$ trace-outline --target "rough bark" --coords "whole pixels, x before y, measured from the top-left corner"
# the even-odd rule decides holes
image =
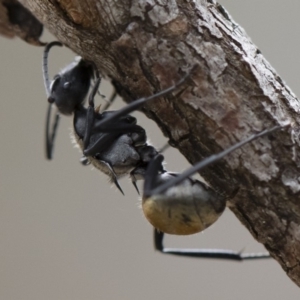
[[[0,34],[8,38],[12,38],[17,36],[30,44],[40,46],[45,45],[45,43],[42,43],[39,39],[43,31],[43,26],[31,13],[31,12],[22,5],[16,0],[0,0]]]
[[[20,0],[59,40],[83,57],[95,62],[101,74],[112,79],[126,102],[152,94],[173,84],[195,64],[200,66],[181,91],[147,105],[143,110],[150,118],[154,119],[171,142],[192,164],[209,155],[220,151],[254,133],[277,124],[284,125],[291,123],[290,128],[249,144],[201,173],[214,188],[225,196],[231,209],[257,240],[263,244],[296,284],[300,285],[299,246],[300,239],[299,170],[299,125],[298,115],[300,108],[299,102],[240,27],[234,22],[223,8],[211,0],[190,1],[186,0],[134,0],[130,1],[88,0],[83,1],[73,0]]]

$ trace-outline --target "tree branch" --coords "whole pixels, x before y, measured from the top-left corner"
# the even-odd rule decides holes
[[[298,115],[300,108],[299,102],[240,27],[234,22],[223,8],[212,0],[187,1],[135,0],[129,1],[87,0],[83,1],[69,0],[52,1],[38,0],[20,0],[59,40],[84,58],[95,62],[101,74],[112,79],[118,91],[127,102],[152,94],[171,85],[180,78],[194,65],[200,65],[188,82],[186,89],[180,94],[175,93],[146,106],[143,111],[157,123],[173,144],[192,164],[209,155],[220,151],[254,133],[277,124],[283,125],[292,124],[291,130],[279,132],[268,138],[263,138],[231,154],[223,161],[205,170],[202,174],[215,189],[227,197],[230,208],[258,241],[262,242],[295,283],[300,285],[300,269],[298,257],[300,257],[299,236],[300,215],[299,194],[300,188],[298,167],[299,135]]]
[[[33,16],[29,10],[28,10],[16,0],[0,0],[0,34],[8,38],[12,38],[16,36],[33,45],[41,46],[46,45],[39,40],[43,30],[43,25]]]

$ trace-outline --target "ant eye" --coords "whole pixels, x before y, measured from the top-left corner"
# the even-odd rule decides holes
[[[71,83],[69,82],[65,82],[63,86],[65,89],[69,89],[71,85]]]

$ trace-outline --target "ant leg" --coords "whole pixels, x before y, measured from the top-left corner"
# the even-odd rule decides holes
[[[154,241],[155,249],[159,251],[164,254],[170,254],[180,256],[200,258],[214,258],[219,259],[234,260],[238,261],[254,259],[261,259],[270,258],[269,253],[245,253],[237,252],[229,250],[217,249],[191,249],[169,248],[165,248],[163,244],[164,234],[163,232],[160,232],[156,229],[154,229]]]
[[[179,86],[184,83],[186,79],[190,76],[191,72],[196,68],[194,67],[190,72],[185,75],[182,79],[172,86],[158,93],[146,98],[142,98],[133,102],[130,104],[112,114],[111,116],[103,120],[99,121],[97,125],[93,126],[95,117],[94,107],[94,103],[93,99],[98,89],[100,82],[100,77],[97,79],[95,84],[89,97],[89,105],[87,114],[85,135],[83,141],[85,152],[84,150],[84,155],[91,155],[95,150],[91,151],[90,149],[87,149],[91,134],[92,129],[95,130],[100,130],[103,132],[107,132],[112,130],[111,128],[113,121],[120,119],[140,107],[145,103],[150,100],[156,99],[169,93],[176,89]],[[119,123],[120,129],[116,131],[122,132],[126,129]],[[102,142],[96,142],[93,147],[99,149],[99,145]],[[127,132],[129,129],[127,127]]]
[[[98,88],[97,93],[101,98],[107,102],[108,102],[108,101],[105,95],[101,93],[100,88],[99,90]],[[94,86],[94,81],[91,85],[92,90]]]
[[[101,82],[101,78],[99,76],[96,80],[95,84],[89,96],[89,101],[88,99],[89,106],[88,106],[86,119],[85,132],[83,140],[84,149],[86,148],[88,144],[90,139],[91,133],[93,126],[95,117],[94,104],[94,98],[96,93],[97,93],[99,86]]]
[[[121,109],[116,111],[115,113],[108,118],[99,123],[99,126],[103,126],[108,124],[112,122],[113,121],[117,120],[121,117],[131,113],[132,112],[138,109],[147,102],[151,100],[153,100],[168,94],[175,90],[176,89],[181,85],[182,85],[195,69],[198,66],[195,66],[184,76],[177,82],[172,86],[157,93],[148,97],[144,97],[134,101]]]
[[[158,148],[158,153],[162,153],[167,150],[170,146],[170,145],[168,142],[166,143],[159,149]]]
[[[111,105],[117,97],[117,93],[115,89],[112,95],[108,100],[105,95],[101,93],[100,88],[99,90],[98,88],[97,93],[104,101],[105,99],[106,104],[102,107],[101,112],[103,112],[107,110]],[[99,72],[95,63],[91,61],[91,63],[94,67],[96,80],[100,77],[99,74]],[[92,87],[93,88],[94,88],[93,84]]]
[[[163,169],[163,167],[162,163],[164,159],[163,155],[159,154],[155,157],[154,157],[147,168],[145,176],[144,187],[144,191],[143,198],[147,198],[154,194],[153,191],[157,185],[157,179],[159,171]]]
[[[51,160],[52,159],[54,144],[54,142],[57,130],[58,124],[59,124],[60,116],[57,112],[55,118],[52,128],[51,133],[50,132],[50,122],[51,116],[52,104],[49,103],[47,111],[46,122],[46,130],[45,134],[46,140],[46,155],[47,159]]]
[[[130,176],[132,183],[139,194],[140,194],[137,185],[137,180],[145,180],[145,177],[146,171],[150,162],[155,162],[151,164],[150,174],[151,173],[147,178],[149,186],[146,187],[146,190],[150,186],[156,185],[156,180],[158,173],[163,173],[167,172],[165,171],[162,163],[164,158],[161,154],[159,158],[158,156],[158,152],[153,146],[149,145],[146,144],[136,148],[140,156],[141,162],[130,172]]]
[[[137,184],[137,179],[134,174],[133,175],[131,171],[130,176],[132,183],[136,190],[138,194],[139,196],[140,194]]]
[[[108,133],[103,133],[99,138],[96,143],[91,146],[83,151],[83,154],[86,156],[93,156],[103,151],[107,148],[107,146],[111,145],[119,135],[120,134]]]
[[[258,138],[269,134],[284,127],[282,126],[276,126],[270,129],[267,129],[257,134],[251,136],[243,141],[239,142],[232,146],[217,154],[212,155],[209,157],[197,163],[193,166],[177,176],[173,179],[168,181],[161,185],[156,187],[151,191],[147,185],[148,177],[151,176],[146,174],[147,181],[145,179],[145,191],[149,192],[149,196],[157,194],[161,194],[171,187],[177,185],[182,182],[187,178],[209,165],[218,161],[232,152],[246,144]],[[150,175],[150,169],[151,165],[150,163],[149,170]],[[148,169],[147,172],[148,174]]]
[[[114,171],[112,166],[110,165],[111,164],[105,161],[101,160],[99,161],[106,165],[108,169],[109,169],[111,173],[111,177],[114,183],[121,193],[124,195],[124,193],[121,187],[118,182],[117,177],[117,176]]]
[[[118,95],[116,91],[115,89],[112,95],[109,100],[105,100],[107,101],[106,103],[101,110],[102,112],[107,110],[112,104],[114,102]]]
[[[91,163],[87,157],[83,155],[80,159],[80,163],[84,166],[86,166],[90,164],[91,164]]]
[[[102,112],[108,109],[110,106],[114,101],[117,96],[117,92],[115,90],[109,100],[104,94],[101,93],[100,88],[99,90],[98,88],[97,93],[105,102],[105,104],[101,110]],[[92,84],[91,85],[92,89],[94,87],[94,83]],[[97,74],[96,77],[97,79]]]
[[[120,123],[121,124],[112,124],[111,123],[109,127],[102,128],[101,131],[105,133],[100,136],[96,142],[92,145],[87,145],[87,146],[83,152],[85,156],[91,156],[95,155],[100,152],[105,150],[118,136],[124,133],[135,132],[144,132],[143,128],[137,125],[124,124]],[[96,126],[92,129],[96,129],[97,127]]]
[[[86,121],[84,138],[83,139],[84,151],[84,155],[95,155],[99,150],[103,150],[104,143],[101,137],[99,139],[92,147],[88,147],[90,140],[92,130],[98,130],[99,125],[94,125],[95,118],[94,103],[94,98],[97,91],[101,82],[101,78],[98,77],[92,90],[89,96],[89,108],[88,106]],[[111,132],[126,133],[129,131],[137,131],[142,127],[135,125],[131,125],[121,124],[117,125],[113,124],[107,124],[107,127],[100,126],[102,132]]]

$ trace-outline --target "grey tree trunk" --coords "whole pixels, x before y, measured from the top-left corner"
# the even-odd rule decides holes
[[[155,120],[169,140],[192,164],[237,142],[257,132],[275,125],[291,124],[289,128],[258,140],[233,153],[221,162],[206,169],[201,174],[213,188],[228,198],[228,205],[231,209],[257,240],[263,244],[295,283],[300,285],[299,246],[300,239],[299,170],[299,124],[298,115],[300,108],[298,100],[272,68],[246,34],[230,17],[223,7],[211,0],[190,1],[186,0],[135,0],[131,1],[91,0],[80,1],[74,0],[47,1],[43,0],[20,0],[60,41],[84,58],[95,62],[101,74],[112,79],[125,101],[129,102],[140,97],[150,95],[172,85],[194,65],[200,65],[187,83],[186,88],[179,94],[175,92],[144,107],[145,114]]]

